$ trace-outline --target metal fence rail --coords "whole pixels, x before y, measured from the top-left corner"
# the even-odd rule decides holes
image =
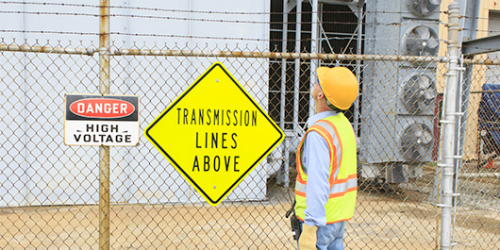
[[[354,218],[347,223],[344,242],[346,249],[495,249],[500,248],[498,216],[500,197],[498,159],[500,153],[498,121],[490,118],[499,116],[500,95],[494,84],[483,87],[483,83],[498,83],[500,60],[494,54],[461,60],[460,55],[422,56],[384,54],[288,52],[268,49],[269,39],[246,39],[256,44],[237,43],[221,46],[213,43],[125,42],[107,41],[97,45],[87,41],[63,43],[52,39],[45,42],[3,38],[0,42],[0,182],[0,249],[100,249],[162,249],[296,249],[286,214],[294,198],[295,153],[312,106],[309,91],[316,67],[342,65],[354,70],[360,81],[361,93],[357,104],[345,114],[355,124],[358,137],[358,196]],[[66,93],[107,93],[140,96],[140,132],[153,120],[215,61],[223,63],[254,99],[285,132],[285,140],[246,177],[220,205],[212,208],[142,134],[137,147],[68,146],[64,144],[64,102]],[[100,17],[177,20],[163,16],[136,15],[125,11],[148,11],[178,14],[178,10],[110,6],[112,14],[70,14],[78,18],[95,18]],[[98,5],[49,4],[59,8],[69,7],[96,10]],[[452,85],[450,75],[454,70],[458,86],[452,100],[447,94]],[[242,12],[214,12],[194,11],[195,15],[242,15]],[[6,6],[44,7],[39,3],[0,2]],[[453,140],[457,147],[444,154],[443,137]],[[247,25],[277,25],[276,21],[244,21]],[[193,21],[213,21],[212,16],[187,19]],[[457,117],[455,125],[445,126],[450,115]],[[446,101],[456,103],[457,109],[450,111]],[[246,14],[256,16],[271,14],[257,11]],[[103,179],[110,184],[99,192]],[[463,74],[462,68],[473,69],[470,75]],[[445,136],[445,131],[451,129],[457,134]],[[24,10],[15,10],[32,15],[43,15]],[[448,209],[447,218],[443,217],[443,210]],[[102,235],[109,228],[109,236]],[[105,29],[102,34],[113,34]],[[3,32],[20,34],[11,30]],[[139,40],[140,36],[128,36]]]

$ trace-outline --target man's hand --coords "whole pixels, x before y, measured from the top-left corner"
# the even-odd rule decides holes
[[[316,233],[318,228],[317,226],[312,226],[314,227],[309,226],[304,223],[305,224],[302,224],[303,229],[299,239],[299,250],[314,250],[316,249],[317,235]]]

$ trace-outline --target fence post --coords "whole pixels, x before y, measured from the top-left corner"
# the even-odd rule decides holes
[[[443,154],[442,161],[439,165],[442,169],[442,194],[441,203],[437,205],[442,208],[441,221],[441,250],[450,249],[451,245],[451,232],[453,197],[453,182],[455,157],[454,153],[455,145],[455,129],[456,117],[458,113],[456,109],[456,100],[458,88],[458,76],[459,72],[458,55],[458,42],[459,20],[459,4],[453,1],[448,7],[448,45],[447,49],[448,55],[448,71],[446,77],[444,99],[444,116],[441,122],[443,125],[443,133],[442,146]]]
[[[100,146],[99,149],[99,245],[101,250],[110,250],[110,231],[110,220],[109,216],[110,212],[110,171],[109,167],[110,153],[110,146]],[[109,32],[110,28],[109,13],[109,0],[100,0],[100,23],[99,46],[99,63],[100,67],[99,78],[99,90],[100,94],[109,94],[110,72],[110,67],[109,63],[110,55],[110,41]]]
[[[319,18],[318,11],[319,5],[318,0],[311,0],[310,3],[312,8],[311,19],[311,49],[310,53],[314,55],[321,54],[318,50],[319,45],[320,31],[318,31],[319,22]],[[313,89],[316,84],[316,70],[320,64],[320,60],[311,58],[310,63],[310,89]],[[309,100],[309,117],[316,113],[316,104],[310,93]]]

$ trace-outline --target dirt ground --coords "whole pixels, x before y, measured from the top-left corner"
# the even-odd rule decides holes
[[[111,249],[293,249],[295,246],[288,222],[284,215],[289,206],[270,202],[260,203],[223,204],[219,207],[214,208],[202,205],[198,206],[114,206],[111,215]],[[347,224],[346,248],[357,249],[433,249],[433,243],[435,223],[433,219],[436,209],[432,206],[398,202],[382,197],[360,197],[356,217]],[[9,212],[4,210],[0,217],[2,236],[0,240],[1,249],[98,249],[98,207],[61,207],[14,209]],[[409,248],[410,244],[416,248]]]
[[[290,188],[274,186],[270,189],[268,201],[223,203],[215,208],[206,204],[184,205],[114,205],[111,209],[111,230],[110,239],[111,249],[296,249],[289,226],[289,221],[283,216],[290,206]],[[346,226],[345,249],[435,249],[439,244],[438,229],[440,225],[439,216],[440,210],[428,201],[429,190],[407,187],[404,191],[385,192],[372,188],[363,188],[359,190],[355,215]],[[98,206],[54,206],[52,207],[8,208],[0,209],[0,249],[99,249],[98,221]],[[500,249],[500,218],[497,210],[461,208],[456,211],[457,215],[454,231],[456,235],[457,249]],[[428,180],[421,180],[422,183],[428,188]]]

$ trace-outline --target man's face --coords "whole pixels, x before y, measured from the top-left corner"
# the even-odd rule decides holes
[[[312,92],[311,93],[315,101],[318,101],[318,98],[320,95],[323,96],[323,93],[320,86],[318,82],[317,82],[312,90]]]

